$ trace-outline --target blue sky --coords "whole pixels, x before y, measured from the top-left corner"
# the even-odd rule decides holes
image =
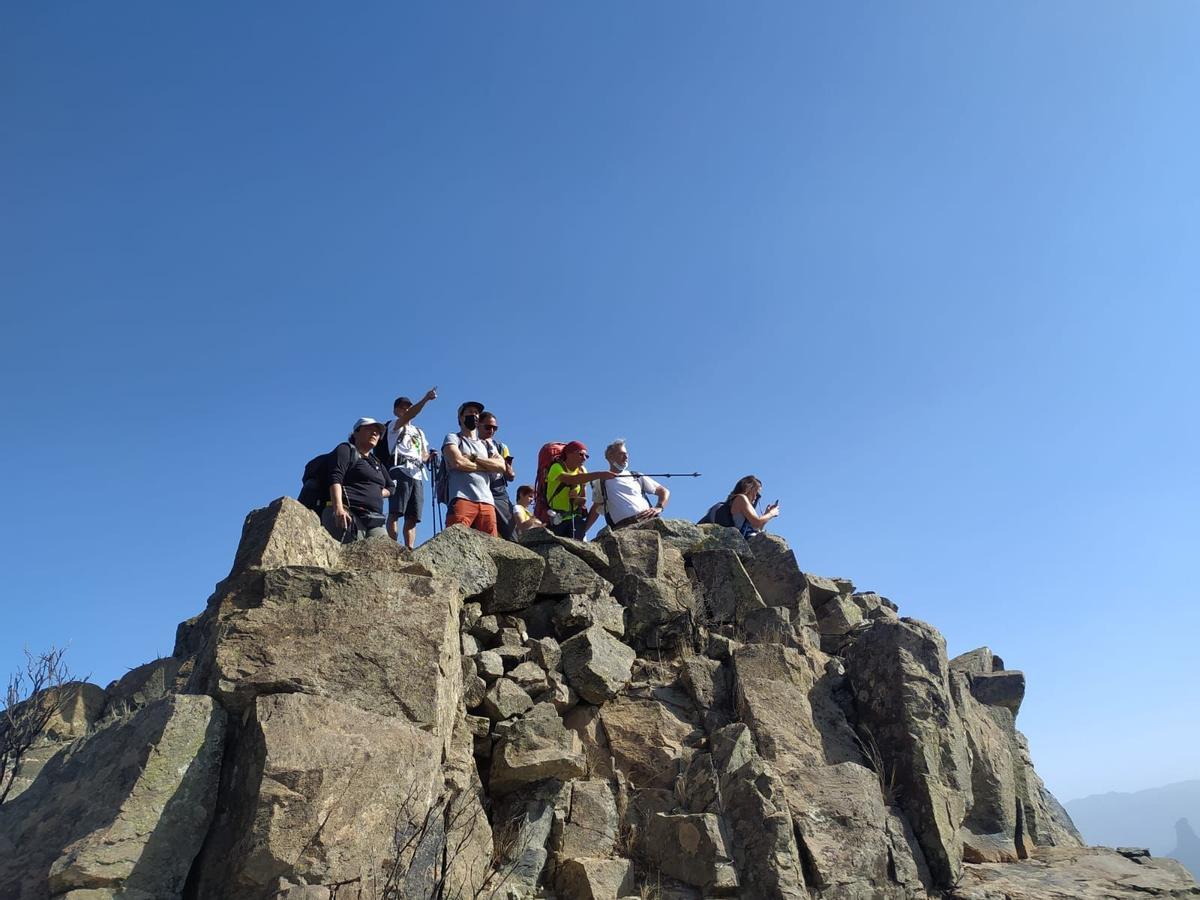
[[[0,17],[0,289],[4,340],[0,446],[10,479],[0,538],[4,577],[0,661],[15,667],[22,648],[69,642],[73,666],[102,684],[172,647],[175,623],[197,613],[229,567],[245,512],[298,489],[303,462],[340,440],[358,415],[387,416],[396,394],[442,393],[418,422],[437,440],[452,428],[456,403],[478,397],[494,408],[526,480],[541,442],[579,437],[595,448],[624,435],[637,469],[704,472],[702,480],[672,484],[674,512],[694,519],[741,475],[756,472],[784,511],[777,524],[808,571],[851,577],[942,629],[954,654],[985,643],[1030,678],[1021,719],[1040,771],[1061,799],[1200,777],[1193,642],[1197,629],[1197,325],[1199,10],[1193,3],[641,4],[328,5],[293,3],[175,5],[11,4]]]

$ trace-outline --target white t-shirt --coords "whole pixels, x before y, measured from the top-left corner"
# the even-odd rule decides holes
[[[426,479],[426,472],[424,462],[429,450],[429,445],[423,430],[409,422],[397,432],[395,426],[396,419],[389,423],[385,436],[389,458],[393,460],[393,465],[398,467],[407,475],[416,481]]]
[[[593,486],[593,500],[598,512],[602,513],[607,509],[608,516],[615,523],[648,510],[651,506],[645,495],[652,495],[662,486],[650,477],[629,472],[626,468],[620,476],[607,480],[595,482]]]

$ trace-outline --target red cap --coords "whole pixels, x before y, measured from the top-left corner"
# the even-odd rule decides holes
[[[562,453],[580,452],[585,454],[589,453],[587,448],[581,441],[571,441],[563,446]]]

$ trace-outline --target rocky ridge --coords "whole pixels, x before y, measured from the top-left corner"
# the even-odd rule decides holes
[[[232,570],[197,617],[179,625],[173,656],[143,665],[106,689],[78,683],[65,692],[59,715],[28,758],[0,815],[0,897],[66,900],[197,898],[324,900],[328,898],[757,898],[1013,900],[1200,895],[1200,889],[1180,865],[1137,851],[1084,847],[1070,819],[1039,780],[1016,721],[1025,679],[985,647],[950,660],[939,632],[848,581],[806,574],[782,539],[762,534],[747,542],[735,530],[665,519],[580,544],[536,530],[514,545],[453,526],[411,553],[384,539],[341,547],[295,502],[284,498],[248,515]]]

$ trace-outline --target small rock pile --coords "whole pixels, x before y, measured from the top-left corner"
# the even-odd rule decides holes
[[[1066,897],[1200,896],[1200,887],[1172,861],[1084,846],[1067,815],[1042,785],[1016,723],[1025,680],[985,647],[950,660],[938,631],[846,580],[806,574],[781,538],[659,519],[582,544],[534,530],[516,545],[453,526],[411,553],[384,539],[339,547],[306,509],[284,498],[248,516],[233,567],[200,615],[180,625],[172,657],[147,664],[110,686],[74,685],[63,694],[62,713],[24,765],[11,801],[0,807],[0,896],[86,900],[109,897],[323,900],[354,898],[560,897],[569,900],[756,898],[1019,900]]]

